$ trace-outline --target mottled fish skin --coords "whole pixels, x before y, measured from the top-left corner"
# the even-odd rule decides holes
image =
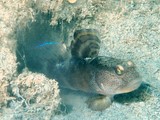
[[[96,70],[95,74],[95,80],[97,84],[100,89],[98,90],[97,88],[97,92],[104,95],[112,95],[117,94],[130,92],[138,88],[140,85],[142,81],[141,77],[137,71],[136,72],[136,67],[134,63],[132,61],[128,60],[129,61],[114,58],[102,56],[99,56],[96,58],[92,61],[91,60],[90,64],[95,67],[93,68]],[[121,73],[117,72],[120,70],[118,69],[121,69]]]
[[[136,68],[132,61],[126,61],[118,59],[111,58],[105,57],[97,57],[90,62],[88,62],[82,59],[75,60],[75,59],[70,61],[70,63],[62,68],[59,66],[59,68],[57,66],[57,70],[59,69],[59,73],[61,70],[62,69],[66,71],[62,73],[60,73],[62,75],[57,78],[63,87],[75,90],[80,90],[86,92],[95,93],[105,95],[113,95],[117,94],[130,92],[138,88],[142,82],[139,74],[136,70]],[[116,66],[117,66],[120,65],[124,68],[123,74],[121,75],[117,74],[116,71]],[[109,63],[111,62],[112,64]]]

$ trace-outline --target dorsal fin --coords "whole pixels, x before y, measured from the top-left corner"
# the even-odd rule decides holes
[[[101,42],[98,36],[98,31],[94,29],[83,29],[79,30],[76,30],[74,33],[74,39],[71,44],[71,51],[72,57],[81,58],[93,58],[97,56],[98,56],[99,51],[100,47],[100,42]]]

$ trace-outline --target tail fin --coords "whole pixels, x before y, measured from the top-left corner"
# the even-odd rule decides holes
[[[98,31],[94,29],[83,29],[79,30],[76,30],[74,34],[74,39],[71,44],[71,53],[73,57],[78,58],[92,58],[98,56],[100,47],[100,42],[101,42],[98,36]]]

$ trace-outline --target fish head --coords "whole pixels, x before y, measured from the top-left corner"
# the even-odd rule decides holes
[[[92,85],[96,88],[96,92],[100,94],[107,95],[119,94],[123,93],[127,93],[132,91],[138,88],[141,84],[142,80],[140,74],[136,71],[136,67],[134,63],[132,61],[128,60],[129,61],[112,58],[106,57],[98,57],[91,61],[91,65],[94,67],[92,68],[94,71],[94,76],[92,81]]]

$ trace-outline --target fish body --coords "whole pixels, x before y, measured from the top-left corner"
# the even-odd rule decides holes
[[[135,70],[135,66],[131,66],[127,63],[132,61],[122,61],[118,59],[98,56],[91,61],[81,60],[70,60],[67,64],[63,65],[58,65],[56,69],[57,69],[56,78],[59,82],[60,83],[59,85],[63,87],[75,90],[79,90],[81,91],[99,94],[104,95],[113,95],[117,94],[130,92],[138,88],[142,82],[139,73]],[[118,64],[119,65],[123,66],[124,70],[122,75],[119,75],[116,73]],[[112,61],[112,65],[109,64],[111,59]]]
[[[39,44],[35,45],[36,42],[27,37],[26,43],[21,47],[17,47],[18,51],[22,51],[26,58],[26,65],[31,71],[38,72],[45,74],[47,77],[56,79],[59,83],[60,86],[66,88],[74,90],[78,90],[83,91],[89,93],[94,93],[99,95],[109,96],[117,94],[130,92],[138,88],[142,82],[139,74],[136,70],[136,66],[132,61],[128,60],[124,60],[108,57],[102,56],[98,56],[101,42],[97,30],[93,29],[83,29],[74,31],[74,41],[73,39],[69,48],[61,41],[44,41]],[[94,110],[102,110],[102,107],[97,106],[95,99],[91,101],[93,102],[89,104],[90,108]],[[58,35],[59,31],[55,28],[52,36],[55,40],[62,39],[61,35]],[[105,103],[106,107],[105,108],[109,105]],[[105,101],[107,100],[102,100]],[[100,103],[102,102],[97,102]],[[102,106],[104,105],[99,105]]]
[[[71,89],[75,90],[79,90],[103,95],[113,95],[117,94],[130,92],[136,89],[140,86],[141,82],[141,77],[137,71],[136,72],[136,67],[134,63],[132,61],[128,60],[123,60],[110,57],[102,56],[98,56],[100,47],[101,40],[100,42],[98,31],[94,29],[81,29],[83,30],[79,30],[75,31],[74,35],[74,39],[71,44],[71,52],[72,56],[65,64],[65,60],[61,66],[62,63],[56,66],[57,73],[55,74],[61,86]],[[88,58],[90,59],[85,59]]]

